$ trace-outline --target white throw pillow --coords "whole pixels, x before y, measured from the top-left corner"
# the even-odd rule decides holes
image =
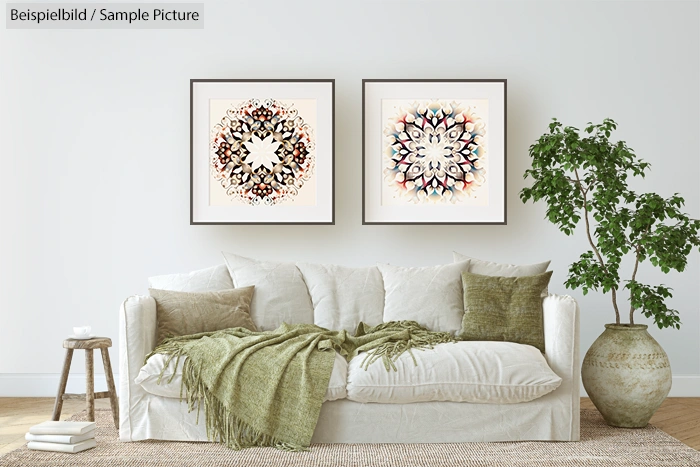
[[[260,331],[274,330],[284,322],[290,324],[313,324],[313,306],[305,283],[299,270],[294,263],[261,261],[225,252],[223,254],[235,287],[255,286],[250,312],[252,320]]]
[[[539,275],[546,272],[552,260],[539,263],[524,265],[516,265],[486,261],[473,258],[463,255],[457,252],[453,252],[453,259],[454,263],[466,260],[470,261],[468,272],[481,275],[507,277],[518,277]],[[545,298],[548,294],[547,286],[543,291],[541,296]]]
[[[225,264],[193,271],[185,274],[175,274],[155,276],[148,279],[149,283],[149,288],[155,289],[186,292],[209,292],[233,289],[234,287],[231,277]]]
[[[187,357],[183,357],[179,361],[176,369],[175,364],[177,358],[173,358],[163,372],[162,377],[160,377],[166,358],[162,353],[151,356],[139,372],[134,382],[140,385],[148,393],[167,398],[179,398],[182,381],[182,369]],[[341,356],[336,351],[334,364],[324,401],[329,401],[346,398],[347,372],[348,364],[345,358]],[[159,385],[158,381],[159,377],[161,380]],[[186,397],[185,392],[181,396]]]
[[[385,292],[385,300],[383,318],[383,322],[406,320],[413,320],[433,331],[456,332],[460,331],[464,309],[461,273],[468,269],[469,261],[429,267],[402,267],[385,264],[378,265],[383,277]]]
[[[354,334],[360,321],[373,326],[382,323],[384,306],[384,287],[381,273],[377,267],[354,268],[328,264],[296,263],[302,274],[313,303],[314,313],[314,324],[332,330],[340,330],[344,329]]]
[[[506,342],[464,341],[455,343],[438,344],[432,349],[412,351],[418,365],[407,351],[394,362],[398,371],[387,371],[380,360],[373,363],[366,370],[361,366],[366,354],[361,353],[350,361],[348,368],[347,399],[364,403],[410,403],[436,401],[443,401],[500,404],[526,402],[540,397],[560,387],[562,379],[551,370],[541,352],[532,346]]]
[[[468,260],[470,261],[468,272],[481,275],[507,277],[517,277],[538,275],[546,272],[551,261],[547,261],[539,263],[524,265],[516,265],[486,261],[473,258],[463,255],[457,252],[453,252],[453,259],[455,263]]]

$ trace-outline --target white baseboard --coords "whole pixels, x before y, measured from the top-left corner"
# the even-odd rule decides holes
[[[672,386],[668,397],[700,397],[700,375],[673,375]],[[581,383],[581,397],[587,397],[587,393]]]
[[[60,373],[42,374],[21,374],[6,373],[0,375],[0,397],[55,397],[57,392],[60,378]],[[71,374],[68,379],[66,393],[85,393],[86,381],[85,374]],[[104,374],[95,374],[94,382],[95,392],[107,391],[107,385]],[[119,393],[119,374],[114,374],[116,388]]]
[[[696,375],[678,375],[673,377],[672,386],[669,397],[700,397],[700,376]]]
[[[59,382],[60,374],[7,374],[0,374],[0,397],[55,397]],[[674,375],[669,397],[700,397],[700,375]],[[85,393],[85,374],[70,374],[68,381],[66,393]],[[106,382],[103,374],[95,374],[95,391],[107,391]],[[114,375],[117,392],[119,392],[119,374]],[[581,397],[587,397],[585,390],[581,384]]]

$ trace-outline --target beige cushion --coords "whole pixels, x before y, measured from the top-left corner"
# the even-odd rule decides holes
[[[372,326],[382,323],[384,306],[384,288],[381,273],[377,267],[354,268],[328,264],[296,263],[302,274],[313,303],[314,313],[314,324],[332,330],[345,330],[354,334],[358,325],[361,321]]]
[[[233,282],[225,264],[193,271],[189,273],[154,276],[149,278],[149,288],[187,292],[201,292],[225,290],[229,290],[234,288]]]
[[[563,380],[551,370],[542,354],[534,347],[505,342],[456,342],[436,345],[434,349],[413,351],[417,366],[409,353],[402,354],[395,362],[398,371],[387,371],[380,360],[370,365],[367,370],[361,367],[365,353],[361,353],[349,362],[347,396],[351,400],[364,403],[394,403],[398,404],[420,402],[443,401],[498,404],[525,402],[538,398],[556,389]]]
[[[167,337],[186,335],[220,330],[235,327],[243,327],[254,331],[257,330],[249,314],[254,286],[215,292],[184,292],[155,289],[149,289],[150,295],[156,300],[157,343]]]
[[[413,320],[433,331],[456,332],[460,329],[463,312],[463,299],[461,277],[461,272],[468,269],[469,261],[428,267],[402,267],[385,264],[378,265],[383,277],[385,292],[385,300],[383,318],[383,322],[406,320]]]
[[[256,290],[251,305],[251,316],[258,329],[264,331],[277,329],[283,322],[290,324],[313,324],[313,306],[305,283],[299,270],[294,263],[261,261],[234,254],[223,252],[224,257],[235,287],[255,286]]]
[[[471,261],[467,272],[484,275],[493,276],[509,277],[532,276],[546,272],[552,260],[540,263],[521,265],[517,265],[492,262],[469,257],[457,252],[453,252],[453,261],[456,262],[467,260]],[[546,297],[548,294],[548,287],[542,291],[541,297]]]
[[[546,272],[552,260],[540,263],[521,265],[517,265],[487,261],[470,257],[457,252],[453,252],[453,261],[458,262],[468,260],[470,261],[468,272],[484,275],[509,277],[528,276],[536,275]]]
[[[142,368],[134,381],[142,386],[146,392],[159,396],[169,398],[179,398],[182,381],[182,368],[187,357],[182,357],[175,368],[176,358],[171,359],[163,374],[160,384],[157,383],[166,360],[165,356],[161,354],[152,355]],[[329,401],[346,398],[347,371],[348,365],[345,358],[336,353],[335,360],[324,401]]]
[[[505,277],[480,275],[467,272],[462,273],[464,296],[464,313],[461,330],[457,337],[462,340],[493,341],[507,341],[533,346],[543,352],[545,352],[543,310],[541,292],[549,282],[552,271],[533,276]]]

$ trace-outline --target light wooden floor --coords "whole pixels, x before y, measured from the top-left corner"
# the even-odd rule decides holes
[[[50,419],[53,412],[54,398],[0,398],[0,456],[24,445],[25,443],[24,437],[29,428],[34,425]],[[85,402],[78,400],[66,400],[63,404],[61,420],[65,420],[74,414],[85,409]],[[95,408],[110,408],[109,399],[97,399]]]
[[[52,413],[54,398],[0,398],[0,456],[22,446],[24,442],[24,436],[28,429],[33,425],[49,419]],[[668,398],[651,420],[652,424],[697,450],[700,450],[700,398]],[[69,400],[64,402],[61,419],[65,419],[84,409],[84,402]],[[96,408],[109,408],[109,399],[101,399],[96,401]],[[581,404],[582,408],[595,408],[588,398],[582,398]]]
[[[693,448],[700,451],[700,398],[667,398],[649,422],[672,436]],[[581,398],[581,408],[586,408],[595,409],[595,407],[588,398]]]

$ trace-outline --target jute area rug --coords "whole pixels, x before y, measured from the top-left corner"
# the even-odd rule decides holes
[[[520,467],[566,467],[573,466],[638,467],[651,466],[700,467],[700,453],[652,426],[642,429],[616,429],[607,426],[596,410],[581,410],[581,442],[517,442],[438,444],[349,444],[313,445],[310,452],[298,453],[283,452],[272,448],[255,448],[239,451],[230,450],[217,444],[152,441],[125,443],[119,442],[109,410],[97,410],[96,415],[98,427],[96,448],[76,454],[30,451],[25,446],[0,458],[0,467],[30,466],[121,467],[191,467],[213,466],[272,467],[338,466],[346,467],[446,467],[467,466]],[[75,415],[72,420],[85,420],[85,412]]]

